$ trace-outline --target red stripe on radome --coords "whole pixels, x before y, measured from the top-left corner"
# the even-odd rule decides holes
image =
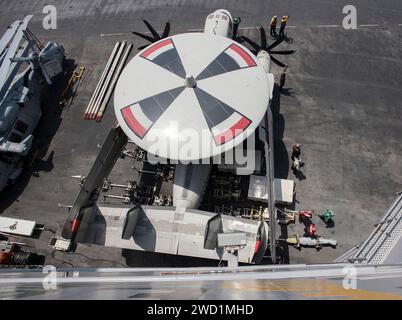
[[[141,54],[141,57],[146,58],[151,54],[157,50],[163,47],[172,43],[173,42],[169,39],[165,40],[152,46],[146,50],[146,51]]]
[[[215,135],[215,140],[218,145],[224,144],[225,143],[233,139],[246,129],[250,124],[251,122],[250,120],[244,117],[242,117],[236,124],[229,129],[223,133],[216,136]]]
[[[249,54],[241,48],[235,44],[232,44],[230,47],[230,49],[234,50],[237,54],[239,54],[249,67],[256,66],[256,64]]]
[[[142,138],[145,136],[147,129],[141,125],[141,124],[134,116],[132,112],[130,107],[127,107],[123,109],[122,108],[121,112],[128,126],[133,130],[135,134]]]

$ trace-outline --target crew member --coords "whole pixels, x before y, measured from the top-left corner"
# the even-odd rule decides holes
[[[313,217],[313,213],[315,212],[311,211],[302,210],[300,211],[299,212],[299,217],[303,219],[311,219]]]
[[[281,23],[279,35],[280,38],[284,38],[285,36],[284,32],[287,24],[287,22],[289,18],[289,16],[283,16],[281,20]]]
[[[301,154],[301,149],[302,145],[300,144],[296,144],[293,146],[292,159],[293,160],[297,158],[300,158]]]
[[[277,16],[273,16],[270,23],[270,33],[271,37],[272,37],[276,38],[277,36],[276,30],[277,26]]]
[[[327,226],[333,224],[334,213],[332,211],[328,210],[327,209],[324,213],[324,214],[318,216],[324,221],[324,222]]]
[[[297,144],[293,146],[293,150],[291,158],[293,162],[292,167],[292,169],[296,171],[300,171],[300,169],[303,164],[300,158],[301,154],[301,144]]]
[[[306,236],[313,238],[316,238],[316,235],[317,229],[314,223],[310,223],[305,229],[306,233]]]

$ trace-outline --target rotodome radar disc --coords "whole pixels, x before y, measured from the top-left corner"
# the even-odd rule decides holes
[[[243,141],[258,127],[267,109],[269,101],[269,92],[268,77],[251,52],[240,44],[228,38],[200,33],[186,33],[163,39],[151,45],[136,55],[125,68],[116,86],[114,100],[116,116],[120,125],[128,137],[141,148],[162,158],[187,161],[208,158],[229,150]]]

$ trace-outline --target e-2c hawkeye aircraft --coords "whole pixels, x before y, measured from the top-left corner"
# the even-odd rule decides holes
[[[114,247],[220,260],[228,255],[217,238],[245,236],[241,242],[244,247],[239,254],[239,261],[247,263],[257,263],[261,261],[268,244],[268,227],[264,221],[255,221],[198,210],[213,165],[202,160],[214,158],[240,145],[265,123],[266,130],[272,133],[272,126],[266,115],[273,97],[274,77],[270,70],[272,62],[282,65],[276,58],[272,59],[271,54],[290,54],[294,52],[271,52],[285,39],[278,39],[268,47],[264,31],[261,27],[261,46],[246,38],[238,37],[238,25],[227,10],[220,9],[207,16],[204,31],[170,35],[170,22],[166,24],[161,36],[145,19],[144,21],[151,34],[132,33],[152,43],[138,48],[140,52],[127,64],[118,81],[114,93],[114,107],[119,126],[109,134],[88,176],[83,179],[81,190],[64,226],[63,237],[71,242],[83,242]],[[173,186],[173,207],[164,207],[135,205],[130,208],[113,207],[95,203],[101,186],[119,156],[127,138],[151,155],[177,162]],[[210,147],[203,149],[199,139],[182,139],[186,131],[204,139],[201,143]],[[113,221],[113,228],[95,221]],[[253,47],[254,53],[242,45],[245,40]],[[181,152],[190,148],[191,152]],[[102,219],[93,218],[102,215]]]

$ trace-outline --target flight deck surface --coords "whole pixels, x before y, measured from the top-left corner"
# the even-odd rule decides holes
[[[102,123],[83,120],[83,114],[115,42],[127,40],[137,47],[145,43],[130,33],[134,30],[146,30],[140,19],[145,18],[158,27],[170,20],[174,34],[195,31],[202,32],[205,17],[214,9],[224,7],[242,19],[240,32],[257,41],[259,34],[256,28],[261,24],[266,25],[272,15],[289,14],[290,18],[287,34],[294,41],[289,47],[297,49],[297,53],[284,59],[289,66],[285,88],[282,92],[275,88],[273,105],[275,142],[275,168],[277,177],[296,180],[296,209],[312,209],[319,213],[329,209],[335,212],[336,228],[327,228],[317,219],[318,235],[339,240],[338,249],[324,248],[319,252],[314,249],[297,250],[289,246],[289,263],[319,263],[330,262],[366,238],[402,187],[402,110],[401,106],[402,62],[402,9],[399,1],[355,1],[358,17],[358,30],[346,30],[342,28],[342,0],[324,4],[320,1],[299,2],[291,1],[243,1],[239,3],[215,1],[153,1],[149,3],[126,1],[53,1],[59,13],[57,30],[46,31],[42,27],[44,1],[14,2],[2,0],[1,4],[0,29],[4,30],[10,23],[29,14],[35,14],[30,27],[40,39],[53,40],[63,44],[70,63],[88,68],[88,74],[70,106],[61,109],[56,96],[48,98],[44,115],[38,129],[39,143],[44,154],[43,160],[36,163],[21,176],[14,185],[4,191],[0,197],[0,215],[36,221],[58,232],[65,220],[68,212],[57,204],[71,205],[79,190],[79,182],[70,177],[88,173],[110,128],[117,124],[112,104],[108,108]],[[77,267],[114,267],[122,265],[137,267],[160,266],[187,266],[216,265],[216,261],[132,252],[126,250],[80,245],[77,252],[84,255],[56,253],[52,255],[48,242],[53,233],[44,231],[39,239],[15,238],[21,242],[25,242],[47,256],[47,264],[58,264],[67,261]],[[133,179],[138,179],[138,172],[132,170],[132,162],[127,159],[120,159],[112,172],[111,181],[127,183],[127,171]],[[294,177],[289,159],[294,143],[302,143],[302,157],[306,164],[302,175]],[[303,233],[303,226],[297,223],[281,230],[283,236]],[[274,65],[273,71],[277,83],[281,70]],[[60,84],[59,94],[65,88]]]

